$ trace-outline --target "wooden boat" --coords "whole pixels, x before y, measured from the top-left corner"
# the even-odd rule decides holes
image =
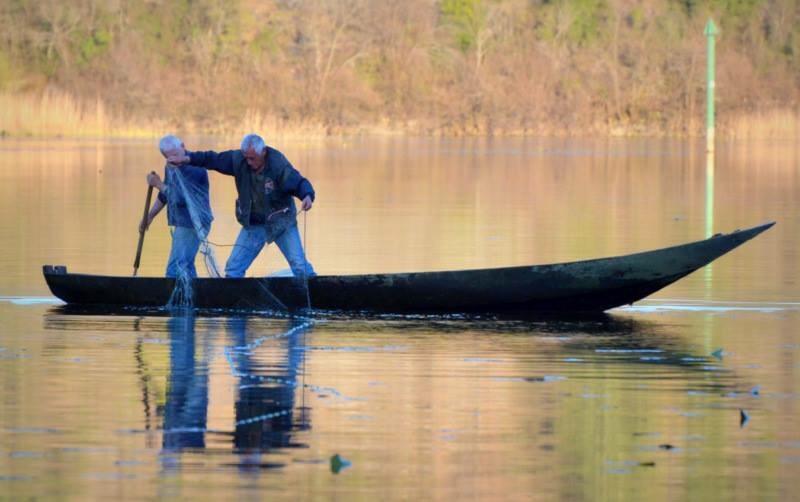
[[[773,226],[774,222],[686,244],[623,256],[557,264],[453,271],[360,275],[316,276],[305,281],[290,277],[244,278],[199,278],[191,280],[192,306],[201,309],[224,309],[293,310],[307,308],[368,313],[596,313],[640,300],[704,266]],[[65,266],[44,265],[44,277],[53,294],[70,305],[159,307],[168,304],[176,284],[172,278],[104,276],[68,273]]]

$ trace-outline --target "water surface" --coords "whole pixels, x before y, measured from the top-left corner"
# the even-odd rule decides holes
[[[42,264],[65,264],[73,272],[130,275],[145,195],[144,174],[163,165],[153,143],[0,141],[0,379],[0,497],[132,498],[181,497],[462,499],[732,498],[789,499],[800,470],[800,429],[796,422],[800,392],[800,304],[797,245],[800,181],[797,147],[787,143],[720,146],[710,192],[702,145],[673,140],[499,139],[489,140],[357,139],[277,145],[316,186],[318,202],[299,226],[315,269],[326,274],[460,269],[556,262],[622,254],[681,243],[771,220],[779,222],[772,230],[647,300],[594,319],[556,322],[464,318],[315,316],[312,320],[261,313],[200,313],[127,310],[104,316],[71,312],[51,296],[41,277]],[[210,239],[217,244],[232,244],[239,227],[233,218],[233,179],[212,173],[211,198],[216,217]],[[147,234],[140,275],[161,275],[169,248],[169,233],[162,215]],[[251,274],[262,275],[287,267],[271,247],[252,267]],[[227,148],[222,142],[186,141],[190,148]],[[216,254],[224,262],[230,248],[219,246]]]

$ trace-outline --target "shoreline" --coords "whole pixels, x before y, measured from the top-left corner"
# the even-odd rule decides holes
[[[582,137],[633,138],[705,138],[705,130],[699,117],[687,125],[669,124],[619,124],[597,121],[579,124],[537,123],[537,127],[497,126],[505,119],[491,116],[477,116],[463,123],[443,125],[440,118],[425,118],[402,120],[383,118],[377,121],[366,121],[357,125],[329,124],[319,121],[294,121],[263,114],[257,110],[246,111],[239,123],[229,119],[213,127],[189,121],[177,126],[176,120],[142,120],[115,113],[99,99],[91,103],[82,102],[65,93],[52,91],[42,95],[20,94],[0,94],[0,139],[153,139],[171,131],[183,136],[230,138],[239,138],[250,132],[259,131],[274,137],[289,139],[312,139],[374,137],[418,137],[441,138],[496,137],[548,137],[559,138]],[[788,139],[800,141],[800,106],[783,106],[747,111],[722,112],[716,126],[716,137],[721,140],[740,139]]]

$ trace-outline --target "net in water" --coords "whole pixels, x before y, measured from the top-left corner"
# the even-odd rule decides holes
[[[193,228],[200,242],[200,252],[203,256],[203,260],[209,277],[217,278],[221,277],[214,252],[208,240],[208,235],[210,228],[208,224],[212,219],[210,208],[204,202],[207,198],[207,194],[203,193],[205,189],[188,182],[179,167],[168,166],[171,183],[169,190],[175,190],[173,194],[168,195],[168,200],[171,196],[179,200],[185,201]]]

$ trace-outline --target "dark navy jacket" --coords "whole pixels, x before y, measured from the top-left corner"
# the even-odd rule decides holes
[[[174,172],[178,168],[167,165],[165,169],[164,182],[167,187],[166,193],[160,192],[158,196],[159,200],[167,206],[168,225],[181,227],[194,228],[187,202]],[[196,203],[196,215],[202,228],[209,228],[213,218],[210,206],[209,195],[209,182],[207,170],[190,165],[182,167],[180,172],[185,183],[185,188]]]
[[[238,194],[236,205],[236,218],[242,226],[265,225],[267,230],[267,239],[270,243],[285,230],[295,224],[297,211],[292,196],[302,199],[308,196],[314,201],[315,193],[310,182],[299,173],[282,153],[272,147],[267,147],[266,162],[263,173],[266,178],[268,186],[262,187],[265,191],[266,214],[258,215],[250,215],[252,199],[251,170],[240,150],[231,150],[218,153],[213,151],[197,152],[187,152],[191,165],[204,167],[234,177]]]

